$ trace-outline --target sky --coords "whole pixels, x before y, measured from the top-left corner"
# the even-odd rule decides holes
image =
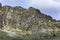
[[[2,5],[16,6],[21,6],[25,8],[33,7],[38,9],[43,13],[49,15],[53,17],[53,19],[60,20],[60,0],[0,0],[0,3],[2,3]]]

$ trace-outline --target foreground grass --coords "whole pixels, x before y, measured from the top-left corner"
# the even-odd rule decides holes
[[[7,33],[0,31],[0,40],[60,40],[60,33],[56,33],[54,37],[54,33],[51,34],[51,35],[43,33],[39,33],[30,35],[27,35],[20,37],[21,36],[17,37],[11,37],[8,35],[7,34]]]
[[[14,35],[13,37],[10,37],[9,35],[8,36],[6,32],[0,31],[0,40],[60,40],[60,29],[58,29],[57,28],[53,30],[53,29],[46,29],[46,31],[45,32],[38,32],[34,34],[30,34],[31,35],[27,34],[24,36],[24,35],[21,35],[16,37]],[[15,31],[15,32],[19,30],[17,30],[15,31],[15,29],[12,32]],[[20,30],[21,31],[21,30]],[[21,32],[20,32],[21,33]]]

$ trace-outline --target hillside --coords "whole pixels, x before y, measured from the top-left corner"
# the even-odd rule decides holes
[[[0,5],[0,36],[1,34],[0,39],[3,40],[51,40],[55,38],[56,36],[56,40],[60,35],[59,32],[60,34],[60,22],[57,21],[52,18],[51,16],[43,14],[44,13],[40,12],[41,11],[35,8],[31,7],[30,7],[27,9],[20,6],[13,7],[9,6],[5,5],[7,6],[4,6]],[[5,37],[4,35],[5,35],[7,36]],[[3,34],[1,33],[5,33]],[[1,39],[1,37],[2,37],[2,38]],[[59,40],[59,39],[58,38],[58,40]]]

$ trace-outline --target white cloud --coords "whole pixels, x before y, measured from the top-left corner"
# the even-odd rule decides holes
[[[53,6],[56,7],[60,7],[60,2],[56,1],[53,1]]]
[[[43,1],[45,0],[30,0],[29,2],[29,6],[37,6],[44,7],[52,5],[51,4],[49,0],[45,1],[47,0]]]
[[[54,7],[60,7],[60,2],[53,0],[29,0],[28,2],[27,0],[28,6],[38,7],[43,8]]]

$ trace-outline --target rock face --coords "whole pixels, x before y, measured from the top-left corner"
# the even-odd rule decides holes
[[[0,26],[1,28],[9,26],[8,27],[16,28],[20,28],[19,29],[28,31],[35,32],[40,31],[40,30],[49,28],[50,25],[47,24],[54,21],[55,20],[51,19],[53,18],[47,15],[42,14],[38,9],[31,7],[27,9],[23,8],[19,6],[14,7],[8,6],[2,6],[2,8],[0,10]]]
[[[0,3],[0,30],[1,28],[0,32],[1,30],[0,35],[0,39],[2,40],[6,40],[4,39],[9,40],[26,40],[24,39],[29,40],[53,40],[53,37],[55,40],[54,36],[57,35],[56,38],[59,37],[60,37],[60,33],[59,35],[60,29],[60,22],[55,20],[50,16],[46,15],[42,13],[37,9],[32,7],[30,7],[27,9],[23,8],[19,6],[14,7],[8,6],[2,6]],[[11,34],[14,34],[12,36],[15,34],[19,35],[19,37],[13,38],[12,37],[10,38]],[[7,33],[10,34],[10,36],[7,35]],[[1,31],[2,29],[3,31],[4,32]],[[60,38],[58,38],[59,40],[60,40]],[[8,29],[10,30],[5,30]],[[6,33],[4,33],[5,31]],[[22,34],[24,35],[21,35]],[[26,34],[26,35],[25,36],[25,34]],[[1,37],[2,37],[2,38],[1,39]]]

